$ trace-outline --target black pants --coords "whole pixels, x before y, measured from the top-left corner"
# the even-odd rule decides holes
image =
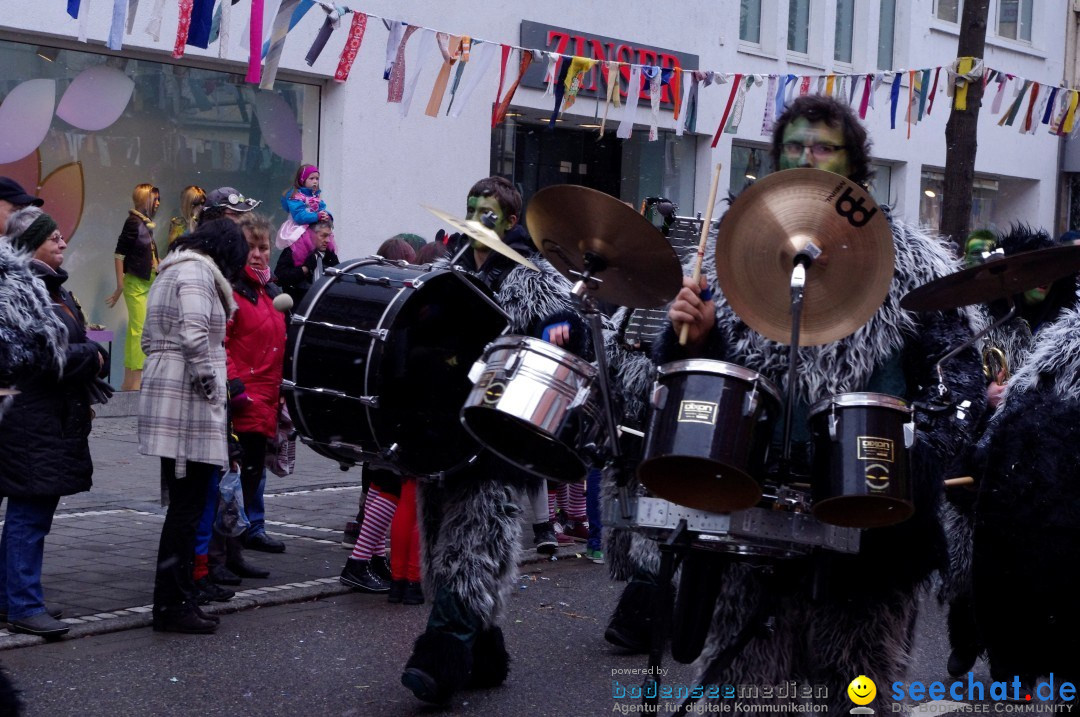
[[[162,475],[169,492],[169,503],[160,539],[154,590],[154,612],[180,606],[191,599],[195,593],[192,574],[196,531],[205,507],[209,482],[215,469],[212,465],[189,461],[186,465],[186,477],[180,478],[175,477],[175,459],[161,458]]]

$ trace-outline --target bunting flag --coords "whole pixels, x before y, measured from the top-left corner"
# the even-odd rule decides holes
[[[534,58],[532,52],[523,51],[519,60],[519,68],[517,77],[510,86],[500,102],[498,101],[494,111],[492,125],[493,127],[504,121],[507,112],[511,101]]]
[[[457,90],[460,84],[461,78],[470,57],[470,49],[472,41],[469,36],[462,36],[461,41],[461,50],[458,64],[450,90],[450,98],[447,108],[447,114],[449,114],[452,107]]]
[[[133,33],[134,21],[137,10],[139,0],[128,0],[126,27],[126,33],[129,35]]]
[[[386,26],[389,32],[387,40],[385,64],[383,76],[383,80],[389,80],[393,69],[398,50],[401,45],[404,34],[408,24],[400,21],[394,21],[392,22],[384,20],[384,26]]]
[[[571,62],[563,62],[561,66],[554,91],[555,104],[547,126],[553,130],[559,115],[562,101],[566,88],[566,81],[569,73]]]
[[[67,0],[67,14],[74,19],[78,19],[80,11],[80,0]]]
[[[183,57],[191,22],[191,17],[193,9],[193,0],[179,0],[179,16],[175,42],[172,56],[177,59]]]
[[[267,90],[273,89],[280,59],[290,25],[290,19],[293,13],[297,10],[300,0],[281,0],[277,13],[274,19],[268,44],[268,49],[265,56],[265,65],[259,85],[260,89]]]
[[[1030,97],[1026,113],[1023,121],[1021,125],[1021,133],[1028,133],[1032,130],[1033,122],[1033,112],[1039,96],[1040,86],[1038,82],[1033,82],[1031,88]]]
[[[933,85],[930,92],[928,104],[926,112],[927,116],[931,113],[934,102],[934,99],[937,93],[938,84],[940,68],[935,68],[934,73]]]
[[[416,60],[406,73],[402,98],[399,109],[401,117],[407,117],[420,76],[424,74],[426,67],[434,61],[438,61],[441,56],[439,45],[436,39],[436,32],[431,29],[423,28],[419,40]]]
[[[223,1],[218,6],[218,10],[215,14],[215,21],[218,25],[219,31],[218,54],[219,58],[225,58],[229,44],[230,35],[229,30],[229,23],[231,15],[231,9],[232,3],[228,1]],[[211,42],[215,35],[213,26],[211,32]]]
[[[1053,87],[1050,91],[1047,101],[1044,113],[1042,117],[1041,124],[1048,125],[1050,122],[1055,104],[1056,99],[1060,89],[1059,87]]]
[[[895,130],[896,122],[896,113],[899,95],[901,80],[901,73],[898,72],[893,75],[890,94],[891,105],[890,116],[890,128]]]
[[[498,54],[497,49],[498,45],[473,38],[471,42],[471,57],[467,66],[469,70],[455,96],[456,100],[452,110],[448,110],[448,116],[456,118],[467,104],[472,95],[493,64]],[[461,63],[464,63],[466,54],[463,50]]]
[[[711,145],[712,149],[716,147],[723,131],[734,102],[737,95],[743,78],[743,74],[735,74],[733,82],[732,90],[730,94],[720,123],[714,135]]]
[[[759,75],[747,75],[744,81],[739,88],[739,93],[736,99],[732,114],[727,124],[725,132],[731,134],[737,134],[740,123],[742,119],[745,103],[746,94],[753,86],[762,84],[763,81]]]
[[[1012,76],[1004,73],[999,73],[998,88],[993,101],[991,104],[991,114],[997,114],[1001,111],[1001,107],[1003,99],[1005,88],[1009,80],[1012,79]]]
[[[436,37],[443,59],[443,63],[437,75],[425,110],[425,114],[432,117],[437,117],[448,85],[451,71],[461,53],[461,44],[462,38],[458,36],[452,36],[446,33],[437,33]]]
[[[684,114],[679,117],[673,118],[674,122],[675,136],[682,137],[687,126],[687,121],[691,112],[690,101],[690,97],[692,89],[697,81],[695,78],[696,72],[690,72],[689,81],[682,83],[682,91],[681,104]],[[676,73],[676,80],[680,77],[682,73]]]
[[[106,44],[109,49],[114,51],[118,51],[122,49],[122,40],[125,24],[128,0],[114,0],[112,17],[109,36]]]
[[[259,84],[261,77],[261,54],[264,2],[264,0],[252,0],[249,28],[249,55],[248,68],[245,81],[254,84]]]
[[[1068,90],[1069,99],[1066,112],[1060,127],[1060,134],[1067,135],[1072,132],[1075,119],[1075,112],[1080,94],[1075,90]]]
[[[766,102],[761,131],[761,136],[768,136],[772,134],[774,126],[775,110],[775,98],[778,79],[776,75],[769,75]]]
[[[387,101],[391,103],[400,103],[404,92],[405,68],[405,51],[408,41],[419,27],[408,24],[403,30],[400,42],[397,47],[388,77],[388,90]]]
[[[215,0],[194,0],[190,26],[187,40],[187,44],[205,50],[209,44],[213,20]]]
[[[1015,98],[1008,111],[1004,113],[998,123],[999,126],[1012,126],[1027,91],[1031,84],[1031,80],[1025,80],[1017,93]]]
[[[627,99],[623,109],[622,119],[616,133],[616,137],[623,139],[629,139],[632,135],[639,105],[641,80],[641,65],[631,65],[630,75],[627,92]]]
[[[333,16],[329,15],[324,19],[324,22],[305,56],[305,62],[309,67],[313,65],[324,49],[332,33],[339,23],[334,12]]]
[[[650,101],[650,110],[649,141],[656,141],[658,138],[658,128],[659,120],[660,100],[662,92],[661,85],[662,77],[660,67],[654,65],[642,67],[642,73],[647,82]]]
[[[313,0],[300,0],[293,9],[288,21],[288,24],[285,30],[286,33],[290,32],[302,19],[315,4]],[[261,52],[264,60],[269,52],[272,40],[268,39],[263,42]],[[280,15],[280,7],[279,11],[275,18]],[[212,4],[215,0],[208,0]]]
[[[340,83],[347,80],[353,64],[361,46],[366,28],[368,16],[361,12],[354,12],[347,40],[339,58],[339,62],[333,78]]]
[[[831,97],[834,93],[835,79],[836,75],[830,74],[826,76],[826,84],[824,94]]]
[[[607,61],[604,65],[604,69],[601,74],[606,83],[606,100],[604,106],[603,116],[599,130],[599,134],[602,136],[605,130],[608,111],[613,99],[616,106],[620,106],[621,102],[621,97],[619,87],[619,80],[620,74],[619,67],[619,63],[615,61]]]
[[[575,56],[571,60],[565,81],[565,91],[562,112],[569,108],[575,103],[577,95],[580,89],[585,73],[589,71],[597,64],[597,60],[583,57]]]
[[[506,69],[512,49],[509,45],[501,45],[500,63],[499,80],[496,95],[496,100],[492,108],[492,129],[497,125],[495,118],[497,112],[497,108],[503,89],[505,79]]]
[[[906,118],[907,126],[907,139],[910,139],[911,134],[912,114],[912,104],[915,79],[915,71],[913,70],[909,72],[908,97]]]
[[[548,61],[545,77],[546,88],[543,97],[554,96],[555,92],[555,85],[558,75],[557,66],[562,56],[555,53],[546,53]]]

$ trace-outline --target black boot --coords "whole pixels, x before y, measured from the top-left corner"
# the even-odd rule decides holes
[[[188,604],[178,606],[154,609],[152,626],[154,631],[165,632],[174,632],[194,634],[211,634],[217,629],[217,623],[202,618],[196,610],[196,606]]]
[[[416,641],[413,652],[405,666],[401,679],[402,684],[411,690],[418,699],[435,704],[445,704],[449,702],[454,692],[468,684],[472,666],[472,650],[465,642],[451,635],[442,632],[426,631]]]
[[[978,657],[983,651],[975,619],[975,610],[970,593],[958,597],[950,603],[947,622],[951,651],[946,667],[952,677],[961,677],[972,669]]]
[[[655,597],[659,589],[654,583],[632,580],[627,584],[605,631],[605,639],[610,643],[634,653],[646,653],[650,649]]]
[[[372,593],[387,593],[390,589],[390,584],[384,581],[371,570],[371,566],[369,561],[349,558],[340,576],[340,583],[363,592]]]
[[[388,559],[385,555],[376,555],[371,557],[369,562],[373,573],[387,583],[391,583],[393,579]]]
[[[204,576],[194,582],[195,588],[195,599],[197,605],[206,605],[212,602],[225,602],[231,599],[235,596],[235,592],[216,584],[210,580],[209,576]]]
[[[391,603],[402,603],[405,595],[407,582],[406,580],[393,580],[390,585],[387,601]]]
[[[417,582],[408,581],[403,598],[404,605],[419,605],[424,603],[425,599],[421,584]]]
[[[500,686],[508,676],[510,657],[506,650],[502,631],[498,626],[479,632],[474,644],[473,649],[473,669],[469,685],[473,688],[490,688]]]

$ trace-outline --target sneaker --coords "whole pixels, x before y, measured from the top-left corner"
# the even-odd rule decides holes
[[[564,524],[563,534],[569,542],[586,542],[589,537],[589,529],[587,521],[581,520],[574,520]]]
[[[339,578],[342,584],[360,591],[370,593],[388,593],[391,586],[372,571],[369,561],[349,558]]]
[[[58,620],[63,617],[63,609],[58,607],[46,604],[46,613],[52,617]],[[2,612],[0,612],[0,622],[8,623],[8,615],[6,609]]]
[[[592,562],[598,564],[604,564],[604,556],[602,551],[598,549],[587,549],[586,553],[586,557]]]
[[[42,637],[48,640],[57,638],[67,633],[70,629],[70,625],[59,621],[46,612],[42,612],[35,615],[19,620],[12,621],[9,626],[11,632],[26,634]]]
[[[235,592],[212,582],[207,575],[194,582],[196,592],[195,599],[197,605],[206,605],[212,602],[225,602],[231,599],[235,596]]]
[[[558,545],[558,540],[552,526],[551,522],[534,524],[533,528],[534,532],[534,538],[533,542],[537,552],[544,555],[552,555],[556,553]]]

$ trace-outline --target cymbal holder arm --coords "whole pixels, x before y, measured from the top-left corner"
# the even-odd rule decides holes
[[[1010,310],[1001,318],[983,329],[964,342],[949,351],[934,363],[934,369],[938,378],[938,389],[939,398],[943,398],[949,392],[944,381],[943,363],[952,358],[987,335],[992,331],[1013,319],[1018,312],[1018,308],[1012,296],[1006,298]]]

